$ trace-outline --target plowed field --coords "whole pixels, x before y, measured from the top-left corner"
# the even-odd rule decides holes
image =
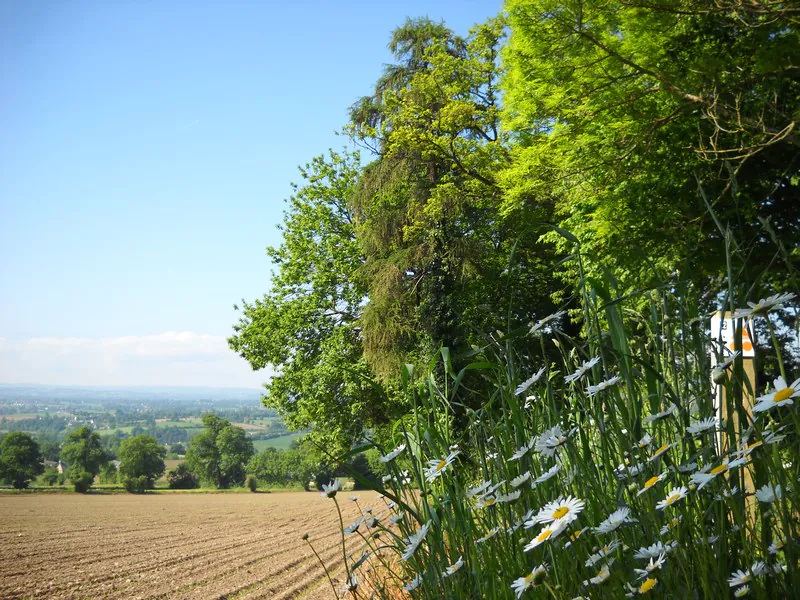
[[[339,585],[343,578],[339,525],[333,501],[313,492],[263,494],[177,494],[125,495],[29,494],[0,496],[0,598],[141,598],[192,599],[196,598],[275,599],[301,598],[312,600],[334,597],[322,568],[301,537],[306,532]],[[358,515],[355,505],[340,495],[346,525]],[[374,495],[360,494],[369,504]]]

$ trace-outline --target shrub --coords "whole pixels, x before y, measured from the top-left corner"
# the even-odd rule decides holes
[[[60,482],[59,481],[61,474],[60,475],[55,467],[48,467],[40,477],[40,480],[44,485],[53,486]],[[61,482],[63,483],[63,479]]]
[[[197,477],[189,468],[185,463],[181,463],[173,470],[169,472],[167,477],[169,489],[194,489],[199,487],[199,481]]]
[[[152,485],[150,480],[144,475],[138,476],[128,476],[123,479],[123,485],[126,491],[138,494],[145,493]]]
[[[258,481],[256,477],[252,475],[247,475],[245,482],[245,486],[252,492],[257,492]]]
[[[86,493],[91,487],[94,481],[94,475],[91,473],[86,471],[82,471],[71,477],[71,481],[74,487],[74,490],[79,493]]]

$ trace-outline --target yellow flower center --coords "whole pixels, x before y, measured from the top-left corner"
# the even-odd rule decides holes
[[[653,457],[655,457],[665,452],[668,448],[668,444],[665,444],[660,447],[654,452]]]
[[[574,541],[580,537],[580,536],[583,532],[583,530],[577,530],[571,534],[570,539],[572,541]]]
[[[439,471],[441,471],[446,465],[446,459],[443,459],[439,461],[439,462],[436,466],[436,470]]]
[[[750,574],[748,573],[741,578],[741,582],[744,583],[746,583],[750,581]]]
[[[728,470],[728,465],[726,464],[721,464],[710,471],[711,475],[715,476]]]
[[[669,506],[681,498],[680,494],[676,493],[668,497],[666,501]]]
[[[570,510],[569,508],[565,506],[561,506],[552,513],[553,520],[554,519],[559,519],[563,517],[567,514],[568,514]]]
[[[788,387],[783,389],[776,392],[773,401],[776,403],[783,401],[791,397],[795,392],[793,388]]]
[[[655,476],[651,478],[644,484],[644,489],[648,489],[654,485],[659,481],[659,476]]]
[[[643,594],[649,591],[656,585],[657,581],[655,578],[647,578],[644,582],[639,589],[639,593]]]
[[[524,577],[526,585],[528,585],[533,581],[534,577],[534,573],[532,572],[528,575]]]
[[[536,541],[538,542],[542,542],[546,540],[552,535],[553,531],[553,530],[549,528],[544,530],[537,536]]]

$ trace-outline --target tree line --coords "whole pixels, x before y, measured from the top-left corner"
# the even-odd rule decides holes
[[[44,467],[45,458],[38,443],[29,433],[12,431],[0,440],[0,481],[17,489],[25,489],[38,475],[45,484],[52,485],[69,480],[76,492],[88,492],[98,477],[101,483],[121,483],[126,490],[133,493],[142,493],[155,487],[155,482],[166,473],[166,448],[154,437],[144,434],[122,439],[116,451],[118,468],[103,443],[102,437],[86,425],[71,432],[59,448],[59,458],[67,467],[65,473],[58,473],[55,466]],[[219,489],[226,489],[246,485],[254,491],[259,486],[320,486],[344,471],[330,468],[325,458],[313,445],[301,443],[287,450],[267,449],[258,455],[244,429],[233,425],[227,419],[208,413],[202,416],[204,430],[190,441],[184,461],[166,475],[170,489],[194,489],[203,485]],[[357,455],[349,465],[366,478],[375,478],[367,459]]]

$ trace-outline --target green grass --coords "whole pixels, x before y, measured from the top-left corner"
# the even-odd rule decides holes
[[[257,452],[261,452],[268,447],[284,450],[288,449],[293,441],[301,437],[306,434],[300,432],[295,432],[286,435],[266,440],[254,440],[253,445]]]
[[[655,597],[729,598],[735,588],[728,581],[738,569],[749,573],[749,597],[763,600],[795,596],[791,591],[800,589],[797,540],[800,533],[797,447],[798,403],[755,412],[747,408],[743,362],[739,356],[719,378],[728,421],[695,435],[686,429],[706,418],[722,416],[714,407],[709,354],[712,347],[702,324],[704,312],[680,297],[680,286],[648,292],[653,304],[648,315],[636,314],[599,281],[590,281],[575,300],[582,305],[584,336],[575,339],[560,331],[558,318],[534,334],[526,326],[489,342],[473,364],[456,374],[447,351],[421,375],[405,374],[406,390],[416,409],[392,427],[393,438],[376,444],[383,454],[402,443],[406,447],[387,465],[394,479],[380,489],[400,522],[380,538],[389,554],[367,561],[381,575],[386,597],[419,575],[422,579],[415,597],[513,599],[512,583],[518,581],[530,598],[621,598],[652,578],[641,591]],[[634,554],[658,542],[665,545],[663,566],[638,577],[649,562]],[[782,497],[769,502],[755,500],[754,491],[768,484],[782,487]],[[410,546],[405,540],[427,526],[425,539],[404,561],[398,558]],[[627,510],[631,520],[607,520],[618,509]],[[517,387],[542,368],[541,376],[517,394]],[[450,578],[444,571],[462,557],[464,565]],[[768,551],[771,542],[789,540],[778,553]],[[548,529],[548,522],[566,515],[562,528]],[[387,520],[387,504],[379,505],[363,518],[382,512]],[[729,470],[716,468],[741,458],[747,461]],[[375,545],[365,536],[363,551],[374,555]],[[757,397],[775,391],[771,384],[755,390]],[[541,564],[541,578],[523,579]],[[709,472],[716,475],[702,487],[698,485]],[[773,353],[783,371],[780,346]],[[789,385],[798,376],[786,374]],[[758,319],[772,318],[764,311]]]

